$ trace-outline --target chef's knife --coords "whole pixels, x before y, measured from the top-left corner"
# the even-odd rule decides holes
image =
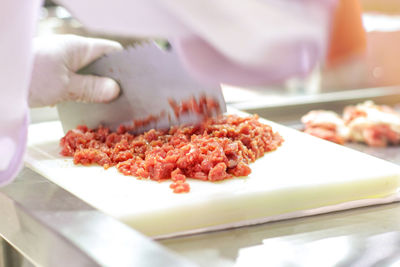
[[[221,88],[218,84],[204,84],[192,77],[185,69],[173,49],[163,50],[153,43],[147,43],[142,45],[111,53],[104,56],[83,69],[80,73],[110,77],[117,81],[120,85],[122,93],[116,100],[106,104],[66,102],[57,105],[59,116],[65,132],[83,124],[91,128],[95,128],[101,125],[109,127],[114,131],[121,123],[127,126],[135,133],[141,133],[152,128],[165,129],[173,125],[190,124],[197,124],[206,117],[227,111]]]

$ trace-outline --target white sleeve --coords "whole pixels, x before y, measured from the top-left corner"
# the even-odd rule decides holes
[[[1,60],[0,69],[0,145],[2,148],[0,159],[0,185],[7,183],[13,179],[21,167],[26,144],[27,126],[29,121],[28,114],[27,98],[31,73],[32,57],[32,49],[31,45],[35,28],[41,0],[31,0],[27,1],[13,0],[0,0],[0,58]]]
[[[200,78],[208,80],[230,83],[260,83],[276,82],[291,76],[300,76],[308,74],[314,67],[317,62],[324,59],[329,38],[331,20],[337,0],[181,0],[112,0],[60,0],[87,28],[101,32],[149,37],[161,37],[170,39],[177,45],[187,68]]]

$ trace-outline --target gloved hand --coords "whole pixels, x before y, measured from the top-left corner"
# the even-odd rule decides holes
[[[34,61],[32,75],[29,92],[29,107],[36,107],[54,105],[63,101],[102,102],[107,102],[112,100],[118,96],[120,90],[118,84],[110,78],[90,75],[80,75],[75,72],[103,55],[113,51],[122,49],[122,47],[118,42],[102,39],[87,38],[74,35],[51,35],[44,37],[39,37],[34,40]]]

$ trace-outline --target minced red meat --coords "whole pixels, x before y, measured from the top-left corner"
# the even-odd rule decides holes
[[[270,126],[260,123],[257,115],[244,118],[234,115],[225,115],[215,119],[208,119],[198,126],[186,126],[176,127],[163,131],[153,129],[140,135],[131,135],[123,125],[116,132],[112,132],[107,128],[89,129],[85,126],[79,126],[75,129],[67,132],[60,142],[62,156],[72,156],[75,164],[81,164],[86,165],[97,164],[107,168],[114,166],[125,175],[130,175],[148,179],[157,180],[172,179],[171,187],[175,193],[189,192],[190,188],[186,181],[186,177],[208,181],[217,181],[231,178],[235,176],[246,176],[250,174],[251,170],[248,164],[254,161],[265,153],[276,149],[283,142],[283,138],[277,133],[273,132]]]

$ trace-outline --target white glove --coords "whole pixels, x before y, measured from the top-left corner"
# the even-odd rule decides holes
[[[105,54],[123,48],[118,42],[102,39],[87,38],[74,35],[52,35],[44,37],[39,37],[34,40],[34,60],[33,69],[29,92],[29,107],[36,107],[54,105],[63,101],[102,102],[107,102],[112,100],[118,96],[120,90],[118,84],[110,78],[90,75],[82,75],[75,73],[83,67]]]

